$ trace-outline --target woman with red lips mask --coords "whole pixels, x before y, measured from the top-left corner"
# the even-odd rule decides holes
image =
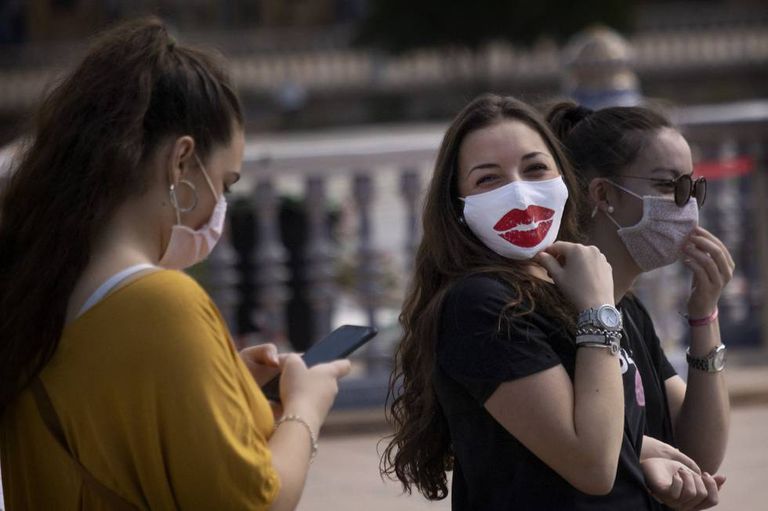
[[[452,507],[456,510],[508,510],[652,509],[639,459],[644,431],[644,410],[636,372],[621,335],[621,317],[614,306],[612,270],[598,248],[577,243],[575,203],[568,198],[576,182],[556,139],[537,112],[514,98],[485,95],[473,101],[459,113],[445,133],[426,198],[423,220],[423,237],[417,253],[413,280],[400,317],[404,335],[398,349],[390,390],[390,415],[396,430],[382,458],[382,472],[398,478],[407,492],[414,487],[430,500],[443,499],[448,493],[446,471],[452,470]]]
[[[724,244],[711,233],[698,225],[698,210],[706,200],[706,181],[693,175],[691,151],[682,135],[660,114],[643,107],[616,107],[593,111],[570,103],[553,106],[547,120],[561,139],[575,171],[581,175],[579,190],[571,190],[585,202],[580,221],[590,243],[598,247],[606,256],[613,270],[614,298],[623,311],[626,333],[636,344],[634,356],[645,384],[647,427],[646,434],[678,447],[698,464],[701,474],[688,475],[682,467],[671,493],[666,485],[649,477],[649,486],[666,505],[700,509],[717,503],[717,491],[724,479],[713,475],[724,457],[729,425],[729,401],[724,379],[725,348],[721,341],[717,319],[717,305],[721,292],[734,272],[734,262]],[[639,300],[628,291],[641,273],[673,263],[679,259],[693,272],[693,278],[687,313],[690,330],[689,367],[687,385],[676,373],[665,357],[649,315]],[[653,465],[657,456],[673,457],[679,453],[650,440],[643,445],[644,464]]]

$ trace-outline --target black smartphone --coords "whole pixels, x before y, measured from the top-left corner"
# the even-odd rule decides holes
[[[343,325],[330,333],[322,339],[311,346],[302,356],[305,363],[308,367],[321,363],[327,362],[346,357],[371,339],[379,332],[373,327],[350,325]],[[261,387],[264,394],[269,400],[280,402],[279,387],[279,374]]]

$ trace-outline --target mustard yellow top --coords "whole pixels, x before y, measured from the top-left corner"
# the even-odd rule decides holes
[[[279,480],[273,467],[267,442],[273,427],[272,410],[231,343],[227,329],[215,305],[195,281],[181,272],[164,270],[144,275],[113,292],[65,328],[57,352],[41,374],[72,451],[93,476],[130,502],[143,509],[260,510],[268,508],[279,490]],[[42,422],[30,390],[24,391],[0,420],[0,453],[7,510],[86,510],[107,509],[102,500],[83,485],[80,476]]]

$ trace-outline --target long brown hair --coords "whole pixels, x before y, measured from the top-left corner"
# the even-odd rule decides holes
[[[151,18],[126,23],[105,33],[76,68],[49,93],[36,114],[28,145],[14,167],[0,202],[0,400],[0,414],[55,353],[62,332],[68,300],[80,276],[90,261],[92,245],[120,204],[129,198],[144,193],[154,176],[149,175],[149,162],[161,142],[173,136],[191,135],[202,158],[209,154],[214,145],[230,143],[236,125],[243,123],[241,105],[218,57],[175,43],[160,20]]]
[[[539,306],[571,328],[576,314],[553,286],[545,285],[526,271],[526,264],[501,257],[490,250],[461,222],[462,210],[457,183],[459,147],[469,133],[505,120],[520,120],[540,134],[551,153],[570,191],[575,185],[575,179],[557,140],[539,114],[526,104],[513,98],[488,94],[475,99],[458,114],[444,135],[426,198],[423,216],[423,236],[416,255],[414,276],[400,316],[403,336],[396,353],[394,369],[390,379],[388,398],[388,418],[393,423],[395,431],[381,458],[381,473],[401,481],[405,491],[410,493],[413,485],[427,498],[433,500],[445,498],[448,494],[446,471],[452,469],[453,459],[447,423],[439,405],[432,381],[439,321],[444,298],[453,283],[471,273],[491,273],[503,279],[513,290],[514,300],[506,306],[502,314],[524,315]],[[564,212],[559,239],[578,240],[575,221],[577,204],[569,199]]]

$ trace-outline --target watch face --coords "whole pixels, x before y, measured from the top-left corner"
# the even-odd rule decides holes
[[[714,369],[718,371],[722,370],[725,366],[726,356],[727,351],[724,349],[719,349],[715,354],[713,362]]]
[[[600,322],[604,325],[609,328],[617,328],[621,326],[621,316],[619,311],[615,307],[603,306],[598,311],[598,318]]]

